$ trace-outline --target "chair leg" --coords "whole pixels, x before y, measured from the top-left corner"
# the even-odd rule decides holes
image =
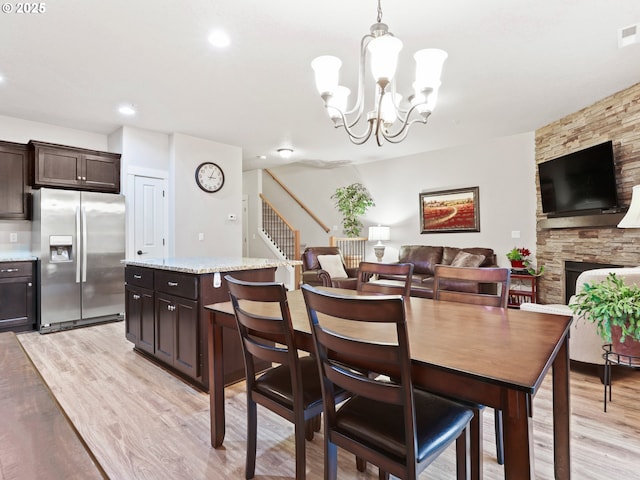
[[[247,448],[246,455],[245,478],[248,479],[252,479],[255,474],[256,452],[257,428],[257,407],[255,402],[248,398],[247,401]]]
[[[470,427],[467,427],[459,436],[456,440],[456,462],[457,480],[470,480],[471,476],[471,434]]]
[[[363,458],[356,456],[356,465],[357,471],[362,472],[366,471],[367,463]]]
[[[296,468],[296,480],[305,480],[306,474],[306,450],[305,439],[307,431],[311,431],[311,435],[313,435],[313,428],[310,427],[310,420],[300,425],[296,422],[294,429],[295,431],[295,446]]]
[[[503,428],[503,419],[501,410],[494,410],[495,414],[495,431],[496,443],[497,461],[499,465],[504,465],[504,444],[503,437],[504,439]]]
[[[379,469],[379,480],[389,480],[390,476],[389,473],[385,472],[381,469]]]
[[[326,435],[324,444],[325,446],[324,471],[325,471],[325,480],[337,480],[337,446],[329,441],[328,437]]]
[[[308,441],[312,441],[314,437],[315,423],[315,419],[313,418],[304,422],[304,431],[305,439]]]
[[[315,417],[314,418],[314,431],[316,432],[320,432],[321,428],[322,420],[322,414],[320,414]]]

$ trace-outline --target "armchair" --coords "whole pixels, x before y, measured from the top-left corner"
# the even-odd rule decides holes
[[[519,307],[523,310],[563,315],[573,315],[574,319],[570,328],[570,358],[575,361],[600,365],[604,365],[602,346],[604,342],[597,332],[595,323],[588,321],[582,316],[574,315],[569,306],[560,304],[550,304],[546,305],[529,303],[524,303]],[[626,284],[640,284],[640,268],[605,268],[585,271],[578,276],[576,283],[576,294],[582,290],[584,284],[603,281],[611,271],[623,279]],[[574,297],[569,300],[570,305]]]
[[[341,251],[339,247],[329,246],[323,246],[319,247],[307,247],[302,254],[302,283],[314,286],[320,286],[341,288],[356,289],[357,281],[357,268],[347,268]],[[324,268],[321,264],[322,261]]]

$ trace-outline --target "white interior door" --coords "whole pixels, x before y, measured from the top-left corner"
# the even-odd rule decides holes
[[[134,187],[134,258],[140,260],[165,257],[166,230],[165,219],[164,179],[141,176],[135,176]]]

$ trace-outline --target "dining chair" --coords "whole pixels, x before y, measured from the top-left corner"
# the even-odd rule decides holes
[[[409,263],[399,263],[391,264],[375,262],[360,262],[358,270],[356,291],[363,293],[399,294],[409,298],[410,295],[413,270],[413,264]]]
[[[506,268],[490,268],[456,267],[444,265],[436,265],[434,271],[434,299],[480,305],[493,306],[503,308],[507,307],[510,278],[510,270]],[[504,448],[502,411],[495,409],[495,422],[496,452],[497,460],[500,465],[504,465]],[[497,285],[496,294],[477,293],[475,288],[469,288],[470,285],[474,286],[478,283],[492,283]],[[472,434],[482,442],[479,409],[483,406],[478,406],[477,415],[478,419],[472,423]]]
[[[473,410],[457,402],[423,391],[414,389],[411,376],[411,361],[405,316],[404,297],[397,295],[345,295],[335,292],[319,290],[304,284],[302,288],[321,374],[324,407],[325,479],[333,480],[337,479],[337,447],[342,448],[378,467],[380,479],[388,479],[390,474],[403,479],[414,479],[445,450],[455,441],[458,479],[469,478],[469,424],[473,416]],[[351,391],[352,396],[338,407],[335,397],[336,388]],[[387,375],[372,378],[362,369],[370,366]],[[374,331],[382,334],[380,339],[371,338]]]
[[[306,475],[305,440],[313,440],[314,432],[320,429],[320,420],[323,409],[321,382],[315,357],[299,356],[287,301],[286,290],[283,284],[272,282],[252,282],[240,281],[227,274],[226,279],[240,335],[246,375],[247,395],[247,445],[245,475],[248,480],[255,476],[257,425],[257,403],[265,407],[294,424],[296,471],[296,479],[304,480]],[[275,305],[273,317],[252,312],[250,302],[257,302]],[[279,364],[262,373],[256,370],[255,362],[260,360]],[[349,395],[342,389],[335,391],[337,402],[343,401]]]

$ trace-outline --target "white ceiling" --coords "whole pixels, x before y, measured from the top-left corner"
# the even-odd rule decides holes
[[[316,92],[310,61],[320,54],[334,54],[343,60],[341,80],[355,90],[359,42],[376,18],[376,0],[325,0],[312,3],[304,0],[56,0],[44,2],[46,12],[37,14],[0,13],[0,73],[5,79],[0,85],[0,114],[106,134],[124,125],[168,133],[178,132],[242,147],[244,169],[282,164],[275,151],[286,145],[296,150],[289,162],[305,160],[367,162],[473,142],[482,139],[531,131],[640,81],[640,44],[618,49],[618,29],[640,22],[639,0],[382,0],[383,20],[404,44],[398,71],[399,91],[408,91],[413,70],[413,53],[420,48],[437,47],[448,51],[438,104],[427,126],[415,125],[404,143],[377,147],[371,139],[366,146],[353,146],[343,131],[334,129]],[[233,39],[227,50],[216,50],[206,41],[211,29],[224,27]],[[124,118],[115,110],[123,101],[135,104],[139,111],[135,117]],[[264,153],[268,160],[255,159]]]

